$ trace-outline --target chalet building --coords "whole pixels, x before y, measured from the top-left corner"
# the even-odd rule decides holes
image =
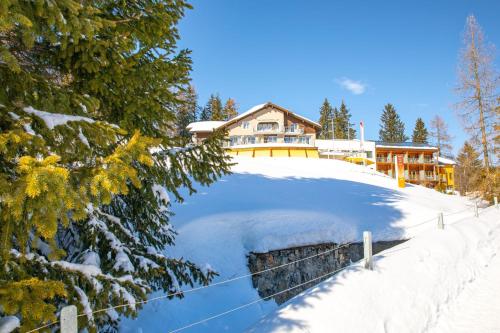
[[[225,145],[229,154],[241,156],[257,157],[261,156],[274,157],[304,157],[315,158],[319,157],[315,142],[316,136],[321,128],[319,124],[273,103],[269,102],[252,107],[247,111],[225,122],[208,121],[196,122],[188,125],[188,128],[193,135],[193,141],[199,142],[205,139],[214,129],[223,129],[227,131],[228,135]]]
[[[444,190],[450,191],[454,191],[454,161],[440,157],[438,159],[438,148],[427,144],[418,144],[409,142],[399,143],[389,143],[377,141],[364,140],[362,136],[361,140],[316,140],[316,145],[321,158],[332,158],[339,159],[366,166],[392,177],[395,177],[396,164],[395,159],[396,155],[403,155],[404,173],[405,181],[409,183],[418,184],[433,188],[437,186],[442,186]]]

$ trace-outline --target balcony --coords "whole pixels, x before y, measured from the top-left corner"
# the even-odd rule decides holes
[[[283,128],[281,128],[278,126],[274,127],[262,127],[264,128],[254,127],[253,129],[253,133],[256,134],[278,134],[283,133]]]
[[[284,127],[284,133],[287,134],[302,134],[304,133],[304,129],[297,126],[293,126],[289,127]]]
[[[391,163],[391,159],[388,157],[381,157],[377,156],[376,160],[377,162],[386,163]]]

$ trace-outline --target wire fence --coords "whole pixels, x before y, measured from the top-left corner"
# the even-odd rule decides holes
[[[77,315],[77,317],[88,316],[124,307],[139,305],[144,304],[163,299],[182,295],[199,291],[255,276],[296,264],[313,258],[323,256],[355,243],[355,241],[351,241],[335,247],[309,256],[255,272],[241,275],[210,284],[185,290],[181,290],[141,301],[130,302],[97,310],[90,313],[82,313]],[[255,300],[194,322],[170,331],[172,333],[179,332],[234,312],[248,307],[252,305],[269,299],[327,277],[353,266],[353,264],[346,266],[309,280],[267,296]],[[412,228],[433,222],[439,221],[439,216],[437,216],[421,222],[417,224],[405,227],[407,229]],[[36,332],[60,323],[62,321],[58,320],[26,332],[29,333]],[[458,211],[442,214],[442,216],[450,216],[470,211],[470,206],[468,208]],[[477,217],[479,207],[475,204],[475,213]],[[459,222],[462,220],[444,224],[451,225]]]

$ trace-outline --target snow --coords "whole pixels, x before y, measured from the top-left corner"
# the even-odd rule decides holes
[[[16,328],[20,327],[20,321],[17,317],[13,316],[8,316],[4,317],[0,317],[0,333],[8,333],[13,332]]]
[[[249,332],[500,332],[500,286],[498,282],[500,270],[500,211],[492,207],[480,213],[480,218],[468,217],[456,223],[446,225],[444,231],[433,228],[402,244],[376,256],[373,271],[363,269],[361,262],[297,296],[259,322]]]
[[[82,142],[84,144],[88,147],[90,147],[89,142],[85,135],[83,133],[81,129],[80,127],[78,136],[79,138]]]
[[[252,107],[246,111],[233,118],[228,121],[230,122],[234,122],[244,118],[249,115],[261,109],[262,109],[268,105],[274,105],[274,104],[270,102],[266,102],[268,103],[259,104]],[[292,112],[288,111],[298,118],[299,118],[305,121],[313,124],[319,127],[322,127],[318,123],[300,115]]]
[[[84,121],[93,124],[94,120],[90,118],[79,116],[75,116],[63,114],[53,113],[37,110],[30,106],[22,109],[28,113],[33,114],[41,118],[49,129],[53,129],[56,126],[63,125],[70,121]]]
[[[170,198],[166,188],[158,184],[154,184],[152,187],[152,191],[154,192],[157,199],[159,199],[162,204],[160,207],[160,211],[165,211],[169,209],[167,207],[170,202]]]
[[[190,131],[191,132],[211,132],[226,123],[225,121],[197,121],[199,122],[194,122],[190,123],[187,127]]]
[[[439,156],[438,159],[439,164],[443,164],[454,165],[457,163],[454,160],[444,157]]]
[[[74,286],[75,290],[78,294],[80,299],[80,304],[82,305],[83,309],[83,311],[86,315],[89,321],[93,321],[93,316],[91,307],[87,296],[84,291],[77,286]]]
[[[411,185],[399,190],[394,179],[361,166],[337,160],[294,158],[252,158],[236,157],[233,169],[234,174],[226,176],[208,188],[199,187],[199,192],[191,197],[186,194],[184,203],[172,202],[171,210],[176,214],[172,218],[173,227],[178,233],[175,246],[166,248],[165,255],[169,257],[190,259],[201,267],[211,267],[220,274],[213,282],[248,274],[246,255],[251,251],[265,251],[293,246],[329,242],[341,243],[361,239],[363,230],[371,230],[375,240],[406,239],[436,229],[436,217],[439,212],[444,212],[446,224],[457,221],[472,214],[472,203],[462,197],[445,195],[424,187]],[[229,283],[187,294],[182,300],[159,300],[146,304],[136,320],[123,318],[120,332],[160,331],[171,330],[257,299],[258,295],[249,277]],[[278,307],[273,300],[258,303],[245,309],[192,328],[188,332],[241,332]],[[149,297],[161,296],[159,292]]]
[[[389,143],[377,141],[375,141],[376,147],[391,148],[395,149],[400,148],[410,149],[425,150],[437,150],[438,148],[433,146],[421,144],[417,144],[409,142],[397,143]]]

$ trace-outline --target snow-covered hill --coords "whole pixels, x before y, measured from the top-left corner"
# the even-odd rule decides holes
[[[249,273],[246,256],[251,251],[265,251],[293,246],[333,241],[339,243],[361,239],[363,230],[372,230],[375,240],[399,239],[411,237],[436,228],[435,220],[439,211],[445,213],[445,223],[453,222],[472,214],[471,203],[463,198],[441,194],[433,190],[410,185],[403,189],[398,189],[393,179],[363,167],[335,160],[288,158],[238,158],[231,174],[209,188],[201,188],[197,194],[187,198],[183,204],[173,204],[172,209],[175,213],[172,223],[179,234],[175,246],[167,249],[168,256],[189,258],[203,267],[210,267],[221,274],[214,282]],[[159,300],[146,304],[136,320],[125,319],[120,327],[122,332],[146,332],[169,331],[260,298],[248,278],[187,294],[183,300]],[[264,316],[277,308],[273,300],[259,303],[244,309],[191,328],[187,332],[238,332],[243,331]],[[432,220],[424,224],[419,223]]]
[[[355,265],[303,293],[282,306],[279,310],[270,314],[248,332],[262,333],[295,332],[354,332],[365,333],[388,332],[491,333],[500,332],[500,210],[492,207],[480,212],[479,218],[469,217],[445,226],[444,230],[428,230],[402,244],[375,256],[375,266],[373,271],[363,269],[360,264]]]

